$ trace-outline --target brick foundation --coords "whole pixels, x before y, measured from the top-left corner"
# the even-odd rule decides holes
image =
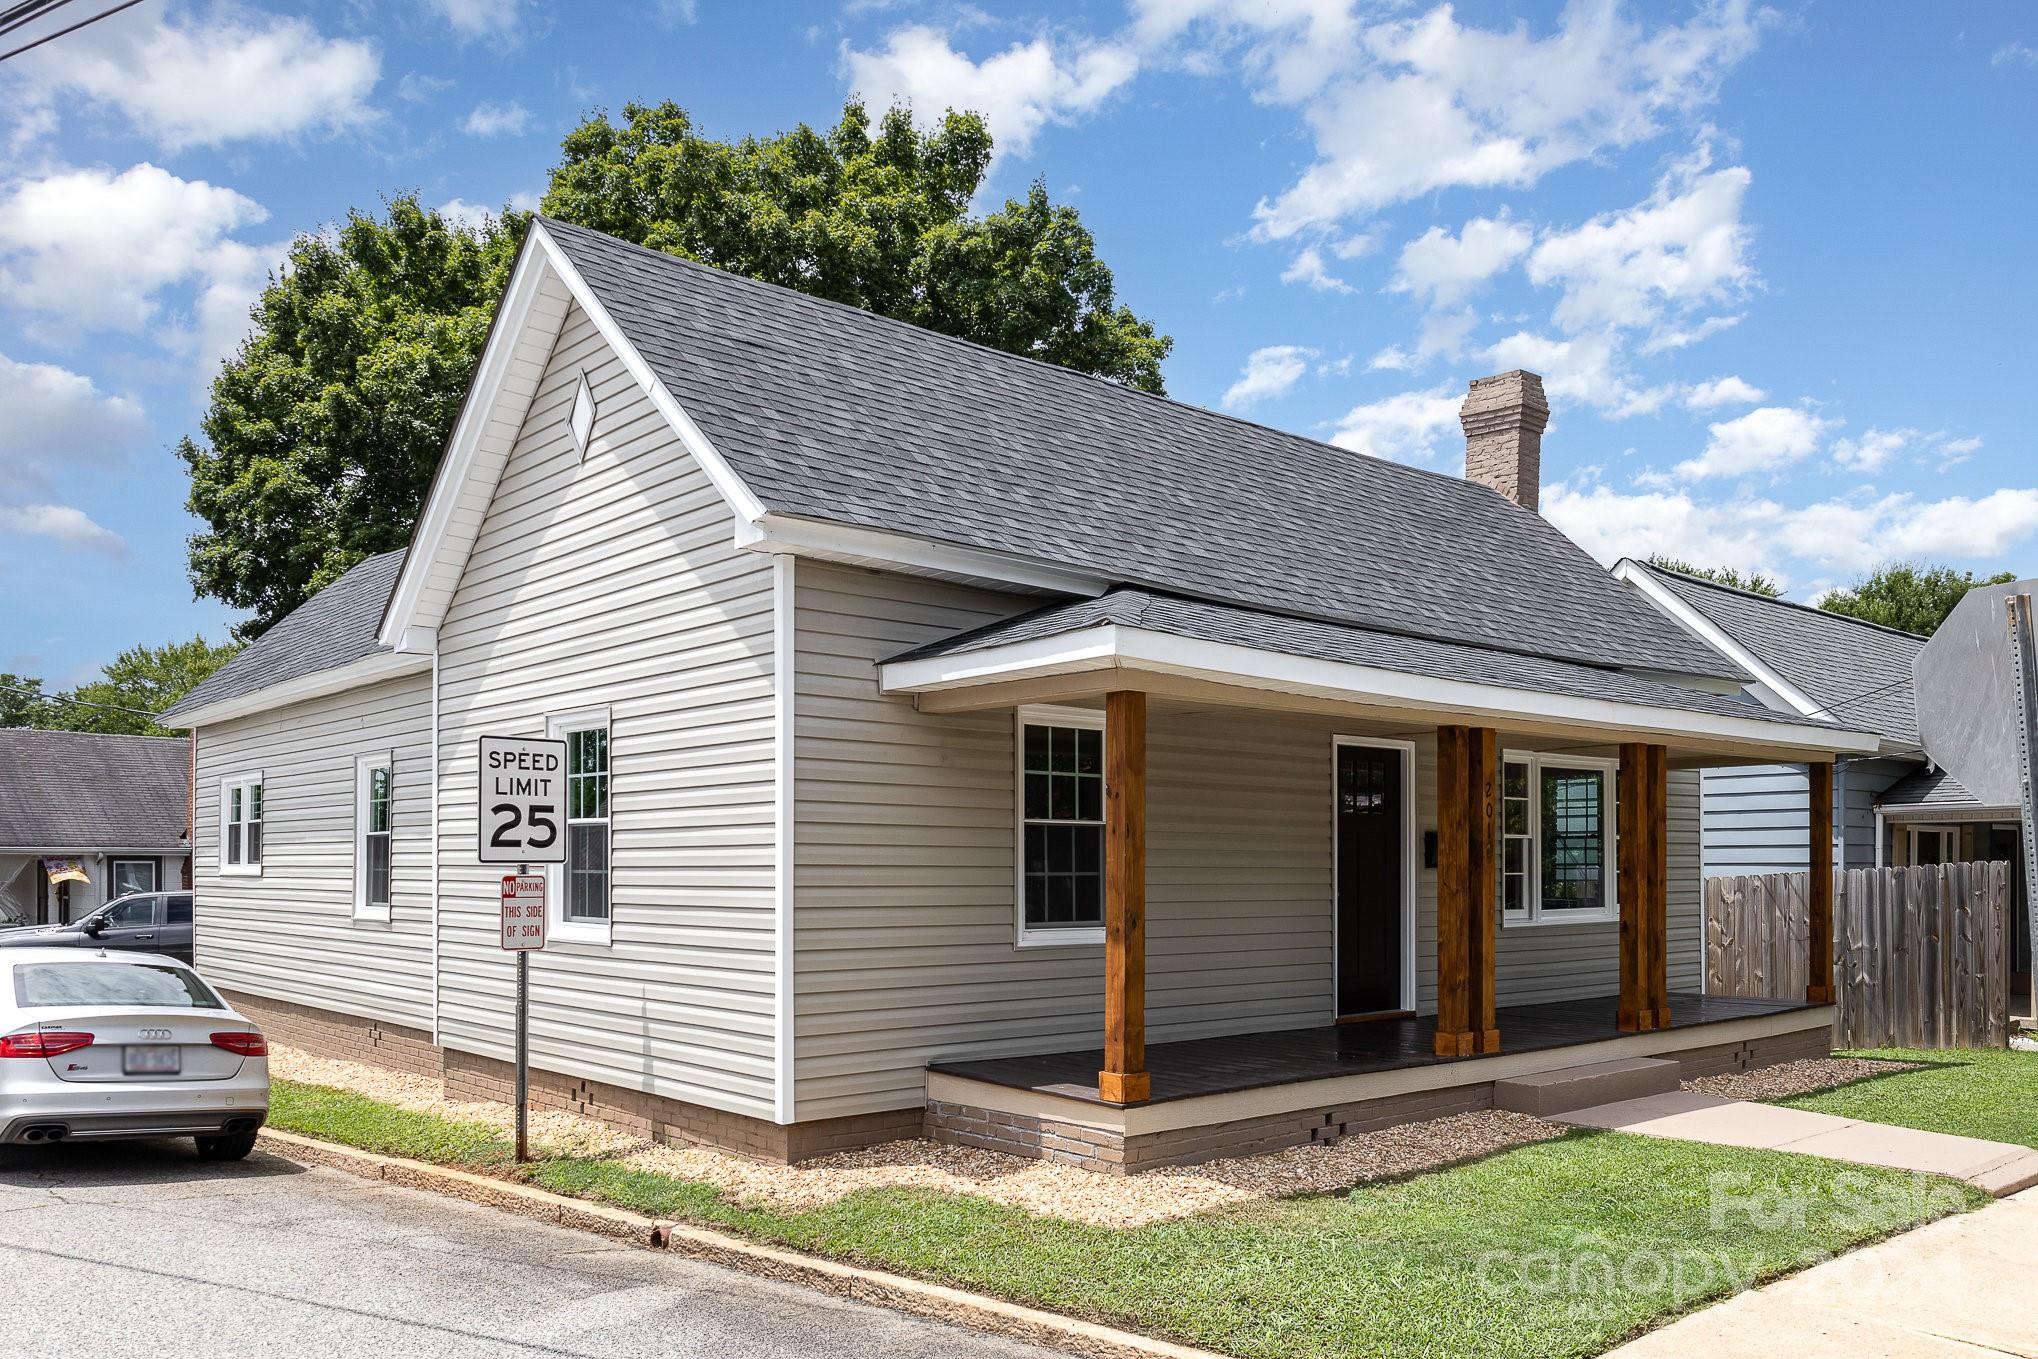
[[[1487,1081],[1207,1125],[1128,1135],[1109,1127],[1005,1111],[973,1104],[929,1100],[926,1116],[927,1134],[935,1140],[1088,1167],[1105,1173],[1122,1174],[1277,1151],[1296,1146],[1333,1142],[1350,1135],[1493,1107],[1493,1084]],[[1831,1055],[1831,1029],[1826,1027],[1738,1041],[1666,1055],[1679,1061],[1686,1079],[1771,1066],[1794,1060]],[[1117,1114],[1099,1105],[1099,1125]]]
[[[923,1135],[923,1110],[915,1108],[783,1125],[753,1117],[535,1068],[529,1074],[530,1101],[533,1108],[561,1110],[602,1121],[660,1142],[711,1147],[778,1164]],[[514,1090],[514,1069],[509,1062],[434,1046],[427,1032],[370,1019],[228,991],[227,999],[275,1041],[322,1057],[359,1062],[442,1080],[448,1099],[510,1103]]]

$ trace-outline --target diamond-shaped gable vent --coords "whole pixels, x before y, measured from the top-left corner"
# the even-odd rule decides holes
[[[570,416],[570,429],[574,443],[583,460],[588,451],[595,414],[594,399],[585,374],[581,374]]]

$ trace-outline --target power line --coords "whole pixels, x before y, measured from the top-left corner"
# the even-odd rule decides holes
[[[0,688],[41,701],[61,702],[101,710],[112,711],[153,720],[159,717],[159,713],[116,705],[79,699],[62,693],[46,693],[37,688],[12,683],[0,682]]]
[[[0,11],[0,34],[11,32],[68,4],[72,0],[21,0]]]
[[[0,54],[0,62],[6,61],[139,4],[143,0],[122,0],[122,2],[59,30]]]

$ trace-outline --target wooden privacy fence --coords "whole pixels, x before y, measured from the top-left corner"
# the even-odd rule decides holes
[[[1843,1048],[2005,1046],[2008,1037],[2011,865],[1977,862],[1848,871],[1837,876],[1835,900],[1836,1046]],[[1706,886],[1706,988],[1711,995],[1800,996],[1805,991],[1807,947],[1806,874],[1800,873],[1709,879]]]

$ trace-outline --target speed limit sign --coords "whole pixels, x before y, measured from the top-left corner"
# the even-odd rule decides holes
[[[562,740],[482,736],[479,743],[479,862],[486,864],[564,863],[566,859],[565,819],[567,770],[566,743]]]

